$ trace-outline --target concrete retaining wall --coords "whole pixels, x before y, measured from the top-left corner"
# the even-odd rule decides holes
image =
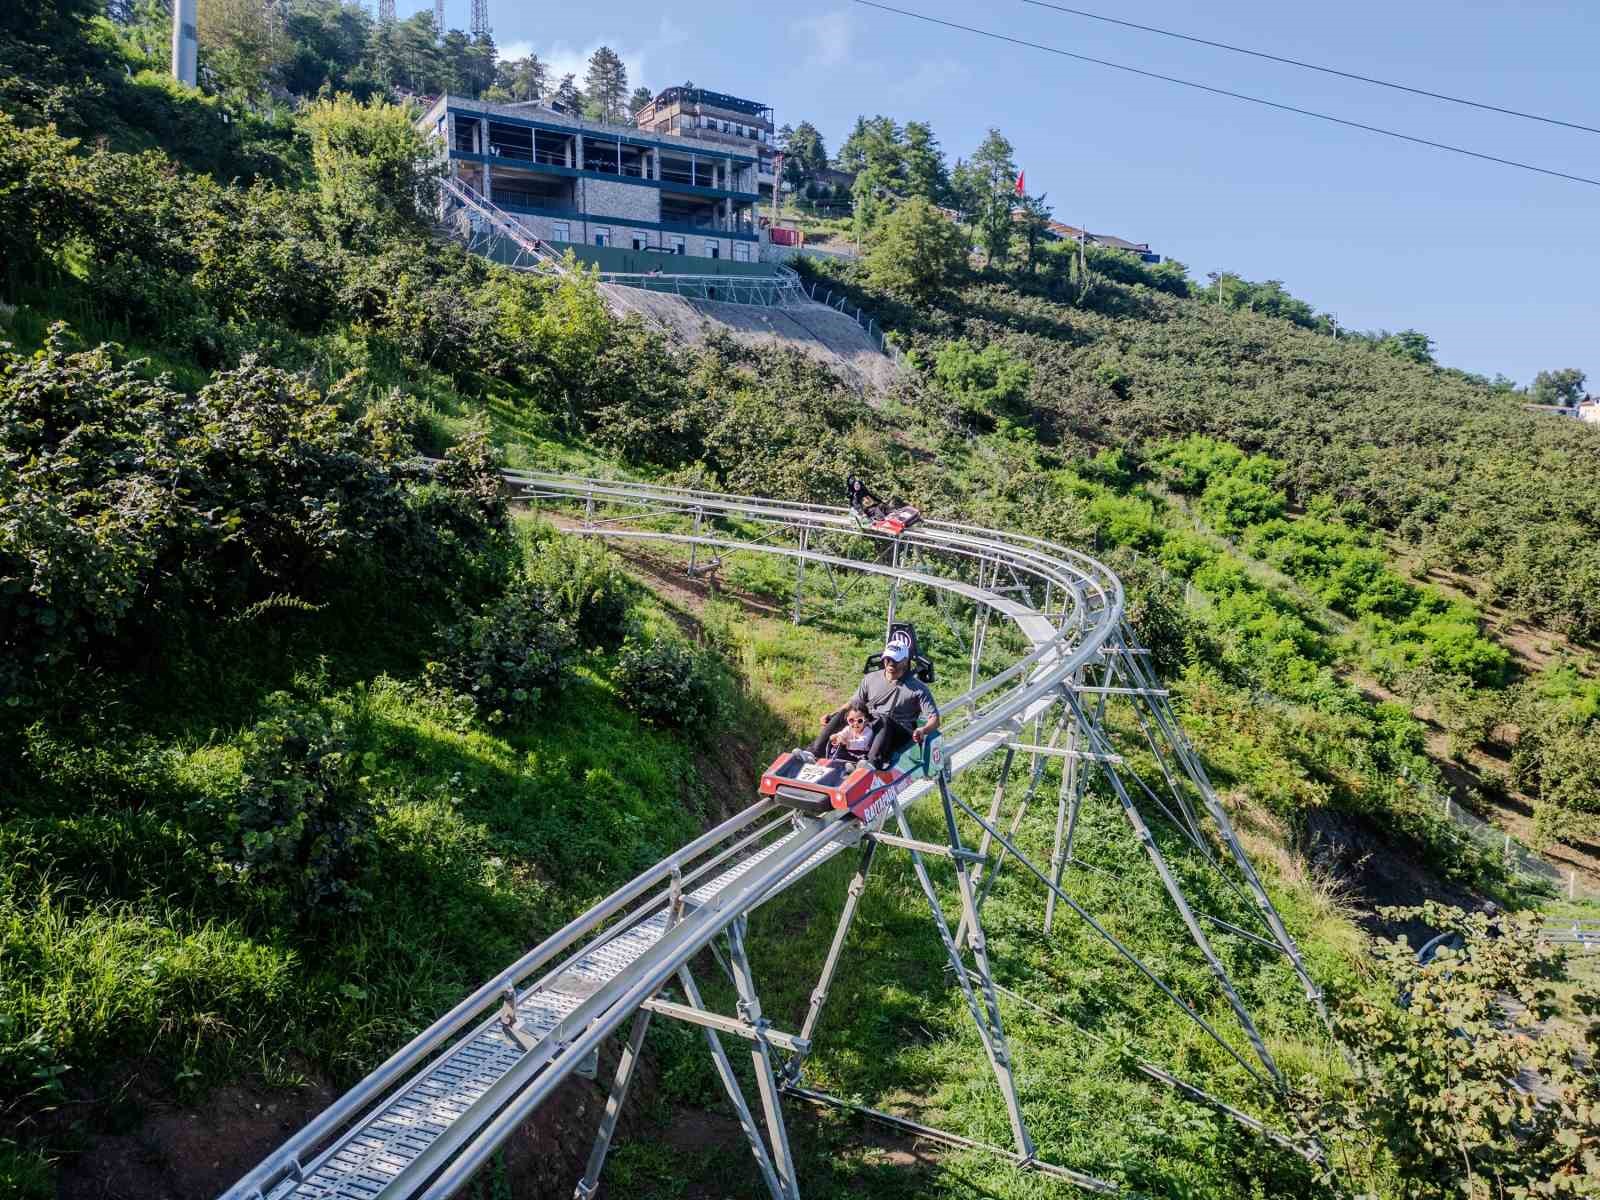
[[[719,329],[748,344],[781,346],[801,351],[827,365],[854,387],[865,392],[884,392],[899,378],[897,366],[879,350],[855,319],[816,303],[777,308],[692,300],[677,296],[605,284],[614,311],[632,311],[666,328],[670,333],[689,344],[702,344],[709,330]]]

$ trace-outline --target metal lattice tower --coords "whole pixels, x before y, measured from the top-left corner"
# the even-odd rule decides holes
[[[377,10],[379,23],[392,24],[396,21],[396,0],[378,0]]]
[[[445,16],[445,5],[444,0],[434,0],[434,22],[437,35],[442,38],[446,31]]]
[[[224,1200],[447,1200],[458,1193],[525,1119],[574,1072],[595,1078],[601,1044],[614,1037],[622,1046],[576,1200],[593,1198],[653,1018],[697,1025],[771,1200],[799,1200],[783,1099],[851,1108],[934,1141],[986,1152],[1101,1195],[1120,1192],[1113,1183],[1043,1160],[1029,1130],[1000,999],[1053,1013],[1006,986],[984,927],[985,904],[997,886],[1042,888],[1045,938],[1061,915],[1090,929],[1107,955],[1108,983],[1172,1004],[1226,1060],[1241,1093],[1270,1108],[1282,1100],[1283,1074],[1226,966],[1226,957],[1243,952],[1279,956],[1326,1024],[1322,994],[1248,858],[1221,802],[1127,622],[1121,580],[1094,559],[1031,537],[930,519],[894,535],[863,527],[848,510],[648,484],[509,471],[505,480],[527,500],[572,514],[582,535],[686,545],[690,577],[706,576],[732,554],[779,556],[793,564],[794,621],[805,620],[809,568],[811,608],[836,612],[854,588],[874,579],[887,595],[887,627],[901,605],[927,594],[971,661],[948,673],[962,693],[942,698],[941,757],[895,780],[864,822],[834,810],[813,818],[761,800],[694,840],[554,933],[423,1031],[224,1194]],[[803,1072],[867,890],[873,862],[906,854],[949,963],[948,979],[973,1022],[1009,1121],[1011,1146],[994,1147],[809,1089]],[[797,1032],[778,1027],[785,1014],[762,1006],[750,945],[763,934],[749,919],[767,900],[807,880],[841,854],[855,859],[833,937]],[[1093,841],[1114,836],[1133,839],[1185,935],[1164,937],[1148,962],[1074,896],[1095,865]],[[1287,1151],[1317,1161],[1322,1153],[1154,1062],[1134,1061],[1139,1073]],[[711,1008],[693,973],[709,949],[735,992],[733,1014]],[[1055,809],[1048,856],[1029,857],[1023,816],[1036,801]],[[1169,982],[1161,965],[1181,949],[1209,967],[1209,1007],[1196,1005],[1200,974]],[[747,1098],[723,1043],[728,1037],[746,1045],[758,1095]],[[1207,910],[1231,893],[1230,922]],[[920,800],[927,815],[918,830],[907,817]],[[1184,886],[1184,874],[1204,875],[1207,887]],[[1057,763],[1060,789],[1041,787]]]
[[[471,24],[470,31],[473,37],[486,37],[491,33],[488,10],[488,0],[472,0],[471,9]]]

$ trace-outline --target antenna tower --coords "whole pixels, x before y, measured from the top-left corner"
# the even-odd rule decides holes
[[[487,37],[491,32],[488,13],[488,0],[472,0],[471,11],[471,32],[474,37]]]
[[[434,21],[437,35],[442,38],[446,30],[445,19],[445,7],[444,0],[434,0]]]
[[[378,18],[380,23],[393,24],[396,20],[395,0],[378,0]]]

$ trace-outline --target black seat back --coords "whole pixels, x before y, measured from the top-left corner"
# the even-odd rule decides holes
[[[908,645],[911,674],[932,687],[935,677],[934,666],[928,658],[921,654],[914,626],[908,622],[892,622],[886,644],[904,640]],[[868,656],[862,674],[868,674],[883,667],[883,654],[879,652]]]

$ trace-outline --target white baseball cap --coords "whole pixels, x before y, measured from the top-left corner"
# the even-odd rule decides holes
[[[904,641],[894,641],[889,643],[883,648],[883,658],[896,662],[905,662],[909,656],[909,648]]]

